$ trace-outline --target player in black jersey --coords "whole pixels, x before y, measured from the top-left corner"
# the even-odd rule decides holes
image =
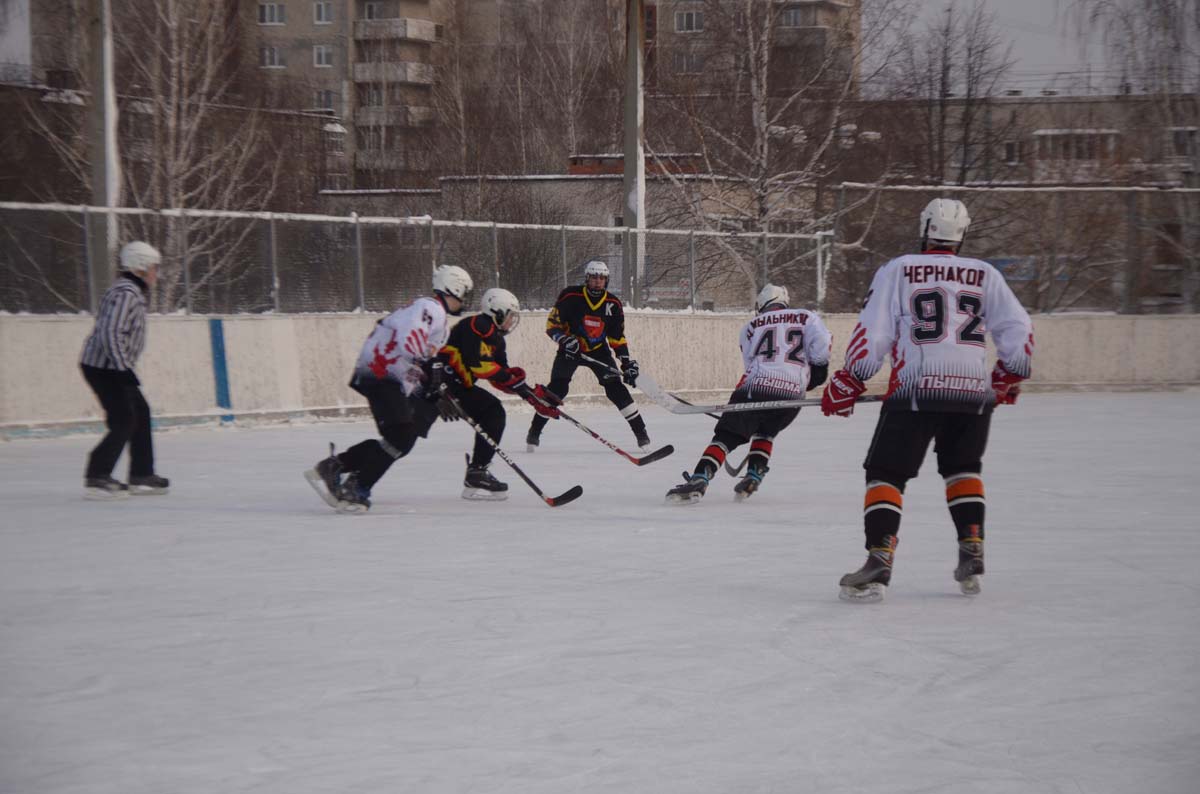
[[[623,306],[619,298],[607,291],[610,270],[604,262],[593,259],[584,268],[585,284],[568,287],[561,292],[547,319],[546,334],[559,345],[546,389],[561,400],[566,398],[575,370],[582,365],[594,373],[610,401],[619,409],[634,433],[640,447],[648,447],[650,443],[644,420],[641,416],[626,385],[634,386],[639,373],[638,363],[630,356],[625,336]],[[548,420],[543,414],[534,418],[527,435],[527,450],[532,451],[540,444],[540,435]],[[614,353],[620,364],[621,376],[616,375]],[[581,353],[602,363],[594,363],[580,359]]]
[[[524,369],[508,366],[504,336],[520,322],[518,299],[508,290],[493,288],[484,293],[481,302],[482,313],[464,318],[451,329],[448,339],[437,355],[431,371],[433,384],[447,383],[450,393],[458,403],[493,441],[500,442],[506,423],[506,412],[500,400],[479,385],[480,380],[488,380],[500,391],[521,396],[535,408],[540,418],[557,418],[556,401],[540,384],[532,388],[526,384]],[[494,448],[477,435],[464,480],[463,499],[501,500],[506,498],[507,484],[496,479],[487,469],[495,454]]]

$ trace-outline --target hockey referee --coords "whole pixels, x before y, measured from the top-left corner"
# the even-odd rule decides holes
[[[156,284],[161,256],[157,249],[145,242],[135,241],[126,244],[120,251],[118,277],[102,298],[93,330],[85,342],[80,360],[82,374],[104,409],[108,432],[90,454],[85,474],[85,498],[103,500],[122,498],[130,494],[166,494],[169,480],[155,474],[149,407],[140,389],[134,366],[144,347],[148,292]],[[114,468],[126,444],[130,446],[129,484],[122,483],[111,477]]]

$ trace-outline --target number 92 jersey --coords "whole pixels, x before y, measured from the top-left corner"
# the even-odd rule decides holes
[[[756,316],[744,325],[739,337],[745,372],[736,389],[746,392],[751,399],[764,400],[802,398],[807,390],[810,378],[810,365],[828,365],[832,336],[817,314],[803,309],[786,308],[765,312]]]
[[[847,349],[845,367],[864,382],[877,373],[890,351],[893,366],[884,409],[983,413],[995,404],[987,366],[986,333],[991,332],[999,359],[1011,373],[1024,377],[1030,375],[1033,344],[1031,320],[999,272],[987,262],[946,253],[929,253],[899,257],[878,269]]]

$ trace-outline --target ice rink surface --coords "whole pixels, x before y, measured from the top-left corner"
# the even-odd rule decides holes
[[[333,440],[343,447],[374,432],[368,421],[235,429],[197,429],[158,434],[159,470],[174,481],[171,495],[97,504],[80,499],[81,470],[94,436],[0,443],[0,790],[3,794],[480,793],[967,792],[989,794],[1191,794],[1200,790],[1200,545],[1195,503],[1200,457],[1200,393],[1031,395],[996,413],[984,476],[988,493],[987,566],[981,597],[962,597],[950,576],[957,548],[933,459],[908,489],[893,584],[883,605],[851,605],[837,601],[837,578],[862,564],[862,458],[874,428],[875,405],[842,422],[808,410],[780,438],[763,490],[744,504],[732,501],[733,480],[722,474],[696,507],[666,506],[662,496],[696,460],[711,432],[712,420],[645,409],[654,442],[676,444],[675,456],[638,469],[563,421],[550,426],[536,455],[520,451],[530,413],[511,412],[508,447],[549,494],[581,482],[586,493],[572,505],[549,509],[499,460],[492,470],[512,488],[504,504],[459,499],[468,428],[442,424],[376,487],[371,514],[332,514],[300,477]],[[623,446],[633,439],[614,408],[575,408],[578,417]]]

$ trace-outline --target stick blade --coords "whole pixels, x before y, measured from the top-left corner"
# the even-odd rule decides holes
[[[583,494],[583,490],[580,485],[576,485],[557,497],[543,497],[546,504],[552,507],[556,507],[561,506],[573,501],[578,498]]]
[[[639,466],[643,466],[655,462],[671,455],[674,451],[673,445],[668,444],[646,455],[639,458],[630,458]]]

